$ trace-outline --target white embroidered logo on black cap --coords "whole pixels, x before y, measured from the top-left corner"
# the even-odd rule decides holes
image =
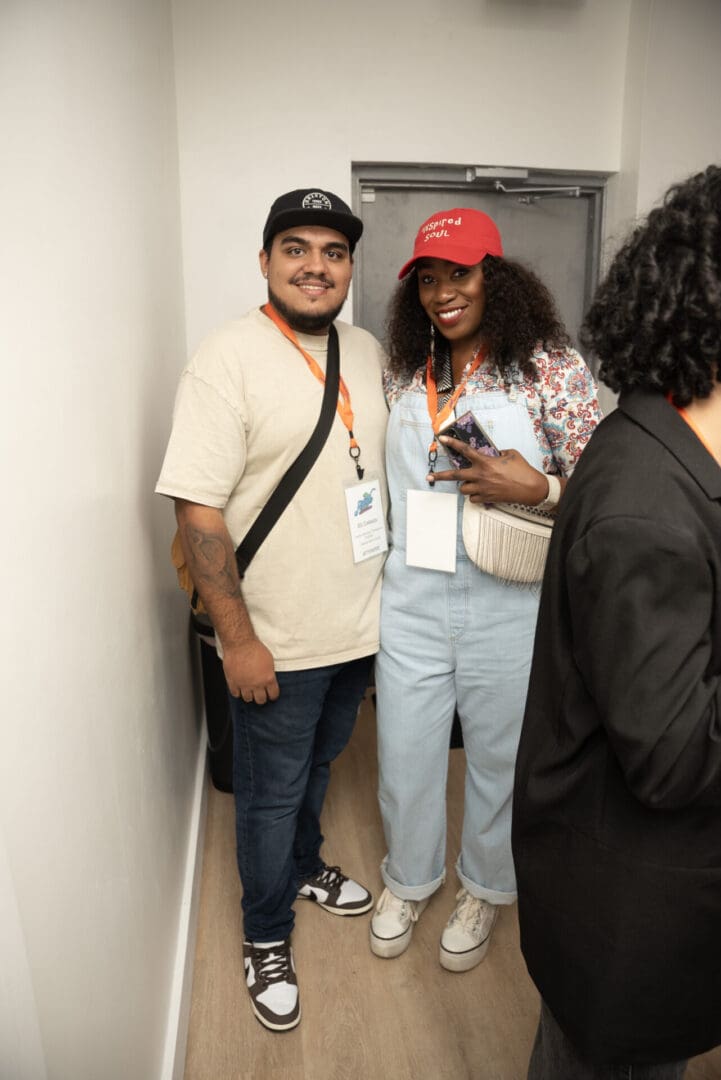
[[[321,210],[332,210],[331,202],[325,194],[321,192],[309,192],[303,199],[301,205],[303,209]]]

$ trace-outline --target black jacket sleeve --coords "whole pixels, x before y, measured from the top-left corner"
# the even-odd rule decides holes
[[[721,672],[713,667],[712,636],[714,584],[711,565],[689,532],[639,517],[616,516],[595,524],[567,553],[566,568],[575,661],[598,710],[630,790],[643,804],[657,808],[721,803]]]

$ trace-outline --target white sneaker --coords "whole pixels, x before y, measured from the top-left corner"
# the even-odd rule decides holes
[[[488,949],[497,914],[497,907],[484,900],[472,896],[465,888],[461,888],[456,897],[458,903],[443,932],[440,947],[440,963],[447,970],[457,972],[470,970],[482,961]]]
[[[385,958],[394,958],[403,953],[410,943],[414,924],[426,906],[429,898],[417,901],[409,900],[398,897],[386,888],[382,893],[370,925],[370,948],[375,955]]]
[[[243,945],[246,980],[254,1014],[265,1027],[275,1031],[289,1030],[297,1025],[300,1019],[300,1004],[292,950],[289,938],[283,941],[259,944],[244,941]]]

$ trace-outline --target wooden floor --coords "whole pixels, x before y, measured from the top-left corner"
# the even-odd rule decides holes
[[[298,902],[293,940],[303,1013],[299,1028],[282,1035],[266,1031],[252,1015],[242,974],[240,890],[235,863],[233,798],[210,787],[198,935],[185,1080],[447,1080],[523,1080],[537,1019],[538,995],[528,977],[519,949],[516,907],[502,908],[488,955],[482,965],[465,974],[448,974],[438,963],[438,939],[454,904],[457,883],[453,869],[459,844],[462,809],[464,754],[458,749],[450,753],[449,787],[448,880],[422,915],[407,953],[392,961],[372,956],[368,944],[369,915],[355,918],[336,917],[307,902]],[[379,865],[385,849],[376,798],[375,719],[370,702],[364,702],[351,743],[334,766],[323,818],[325,862],[337,864],[380,895]],[[721,1080],[721,1050],[692,1061],[685,1080]]]

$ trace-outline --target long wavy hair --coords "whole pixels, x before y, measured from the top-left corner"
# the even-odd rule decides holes
[[[643,386],[671,396],[678,407],[689,404],[692,399],[710,396],[714,381],[721,381],[721,168],[714,165],[669,189],[661,206],[653,210],[618,251],[583,323],[581,341],[600,358],[600,378],[615,392]]]
[[[482,337],[488,353],[497,366],[501,377],[505,378],[514,365],[518,365],[525,376],[533,378],[537,372],[531,356],[540,344],[545,348],[563,347],[569,344],[569,338],[550,292],[535,274],[520,263],[500,257],[488,255],[482,261],[485,296],[485,305],[481,328]],[[390,369],[393,373],[410,377],[426,361],[429,351],[431,322],[420,303],[416,270],[413,270],[398,286],[390,302],[386,328],[386,340]],[[450,347],[443,335],[436,329],[436,356]]]

